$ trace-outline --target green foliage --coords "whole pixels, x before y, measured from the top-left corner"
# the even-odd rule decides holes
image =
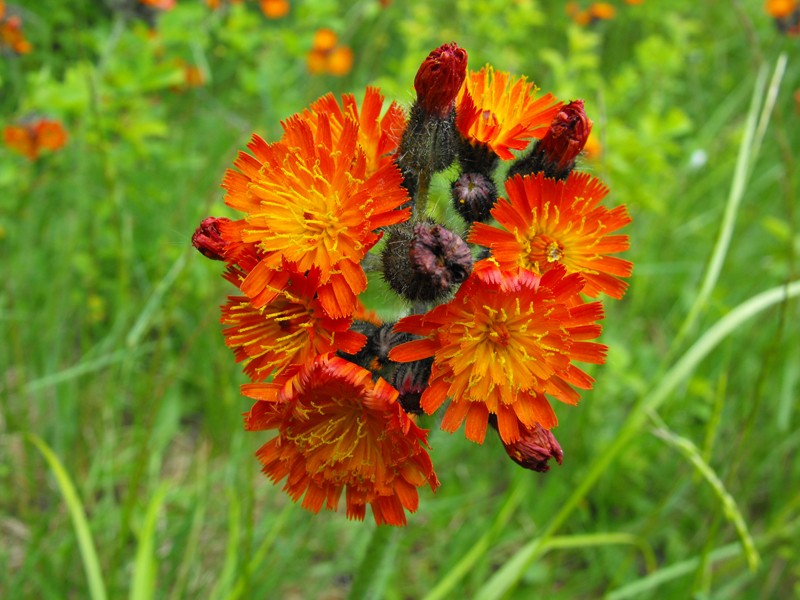
[[[118,597],[312,597],[439,598],[452,597],[791,597],[799,592],[800,433],[796,411],[800,389],[798,311],[798,276],[797,157],[800,141],[795,90],[800,89],[795,39],[782,38],[758,3],[618,2],[616,18],[581,28],[567,18],[562,3],[519,1],[400,2],[313,0],[293,2],[289,16],[267,20],[253,0],[212,11],[200,0],[182,0],[150,25],[112,1],[5,3],[20,13],[33,52],[0,61],[0,127],[37,113],[63,121],[69,137],[66,147],[32,162],[0,146],[0,419],[0,596],[9,598]],[[634,217],[629,257],[637,265],[625,300],[607,303],[604,340],[611,347],[607,364],[591,370],[597,382],[578,408],[560,407],[558,435],[566,462],[543,476],[518,469],[491,438],[481,447],[439,431],[434,418],[425,419],[441,484],[436,496],[425,492],[406,529],[389,531],[346,520],[343,514],[309,515],[264,478],[252,453],[267,440],[241,430],[241,414],[250,407],[237,391],[243,377],[219,334],[218,309],[229,290],[217,267],[190,249],[189,237],[203,216],[228,214],[218,183],[253,131],[275,140],[281,121],[326,92],[362,94],[366,84],[379,85],[388,97],[409,104],[416,67],[432,48],[453,39],[468,49],[473,69],[487,63],[529,78],[562,98],[584,98],[603,154],[580,164],[609,183],[611,204],[626,203]],[[317,28],[330,27],[355,53],[354,69],[344,77],[308,74],[305,60]],[[376,280],[366,297],[385,315],[396,311]],[[434,210],[446,219],[447,177],[434,182]],[[201,87],[186,86],[184,65],[196,66],[204,79]],[[782,52],[789,57],[784,73],[768,82]]]

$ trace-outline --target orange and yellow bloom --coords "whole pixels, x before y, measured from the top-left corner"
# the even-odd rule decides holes
[[[284,489],[295,502],[303,498],[301,506],[316,513],[323,508],[336,511],[344,492],[348,518],[364,520],[367,505],[371,506],[375,523],[401,526],[406,524],[405,511],[414,512],[418,506],[418,488],[427,484],[435,491],[439,484],[425,446],[427,433],[415,425],[397,402],[398,392],[383,379],[373,380],[370,372],[343,359],[328,354],[319,356],[311,362],[283,372],[272,383],[243,385],[242,394],[257,400],[244,421],[249,431],[276,430],[278,434],[257,452],[265,474],[276,483],[286,478]]]
[[[608,209],[599,205],[609,190],[602,182],[586,173],[572,172],[564,182],[546,178],[541,174],[523,177],[516,176],[506,182],[507,199],[500,199],[490,212],[502,228],[480,223],[473,224],[468,240],[489,248],[502,269],[521,267],[542,274],[559,265],[563,265],[569,273],[581,273],[587,282],[582,293],[593,298],[603,293],[619,300],[628,286],[621,278],[631,276],[632,262],[610,255],[627,250],[629,246],[628,236],[613,233],[630,223],[631,219],[624,206]]]
[[[317,355],[338,350],[352,354],[360,350],[366,341],[365,335],[349,330],[353,319],[349,317],[333,319],[326,316],[315,294],[317,287],[317,271],[312,271],[307,274],[293,273],[287,285],[273,301],[258,310],[246,296],[230,296],[226,305],[222,309],[221,322],[227,326],[223,331],[227,346],[234,351],[237,362],[245,362],[244,371],[252,381],[262,381],[275,372],[279,372],[292,364],[305,364]]]
[[[396,165],[386,163],[371,175],[367,171],[367,157],[359,142],[359,123],[347,117],[338,132],[336,119],[323,112],[313,118],[296,116],[284,123],[285,133],[281,141],[269,145],[256,135],[248,146],[253,155],[241,153],[235,164],[239,171],[229,170],[222,185],[227,189],[226,204],[247,214],[245,218],[235,224],[236,236],[230,242],[256,243],[263,256],[241,284],[241,289],[253,302],[254,308],[260,308],[275,298],[285,286],[290,272],[303,273],[313,268],[319,269],[319,298],[325,313],[334,318],[352,315],[358,295],[366,288],[367,280],[360,262],[381,237],[378,228],[405,221],[410,211],[397,209],[409,199]]]
[[[394,330],[425,337],[398,346],[390,352],[390,360],[408,362],[434,357],[429,386],[421,396],[421,408],[430,415],[450,398],[441,426],[445,431],[455,432],[466,420],[465,437],[479,443],[483,443],[490,415],[495,415],[500,436],[506,444],[520,439],[521,427],[533,428],[537,423],[548,430],[558,422],[546,394],[569,404],[577,404],[579,395],[571,386],[589,389],[594,381],[572,362],[604,363],[606,346],[588,341],[599,336],[601,329],[597,322],[604,316],[600,302],[574,305],[573,300],[585,284],[579,274],[566,275],[563,268],[552,269],[540,277],[524,269],[504,272],[491,259],[477,264],[471,277],[460,287],[453,300],[422,315],[413,315],[400,320]]]
[[[488,65],[476,72],[469,72],[456,101],[456,125],[462,136],[471,143],[488,146],[500,159],[509,160],[514,157],[510,150],[523,150],[532,139],[540,139],[547,131],[562,104],[550,93],[536,98],[537,88],[524,77],[516,78],[506,72],[496,71]]]

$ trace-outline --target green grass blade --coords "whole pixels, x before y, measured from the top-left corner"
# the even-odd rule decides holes
[[[136,558],[134,567],[133,578],[130,596],[131,600],[151,600],[155,594],[155,590],[157,567],[154,559],[155,531],[158,515],[166,495],[166,484],[162,483],[153,496],[148,506],[143,526],[139,536]]]
[[[26,392],[33,392],[65,382],[87,374],[93,373],[111,365],[122,362],[127,359],[139,356],[151,351],[155,348],[155,343],[149,343],[134,349],[122,349],[94,359],[79,363],[73,366],[28,382],[24,388]]]
[[[272,547],[275,541],[282,530],[288,518],[296,509],[295,504],[288,503],[277,517],[265,536],[260,546],[253,556],[247,566],[239,576],[233,589],[225,600],[238,600],[244,594],[247,582],[265,560],[267,554]]]
[[[356,573],[348,598],[352,600],[379,600],[384,597],[385,588],[397,551],[399,539],[397,527],[381,526],[376,526],[373,532],[365,553]]]
[[[703,458],[695,444],[689,440],[670,431],[662,420],[656,414],[651,413],[659,427],[655,432],[655,434],[681,453],[697,470],[709,484],[720,501],[725,515],[732,523],[736,529],[742,545],[751,571],[755,571],[761,561],[745,521],[734,499],[727,490],[717,474]]]
[[[672,345],[672,350],[677,350],[694,325],[705,306],[718,280],[729,249],[738,213],[752,167],[757,157],[761,140],[768,124],[782,76],[785,71],[786,57],[782,55],[777,62],[767,96],[762,105],[767,87],[767,69],[762,66],[757,76],[746,121],[743,139],[740,146],[731,186],[717,239],[700,288]]]
[[[447,575],[425,596],[425,600],[438,600],[449,597],[457,584],[472,568],[475,564],[484,557],[489,550],[492,542],[509,521],[515,510],[524,496],[524,488],[517,480],[497,514],[496,518],[490,527],[473,546],[471,550],[452,568],[448,570]]]
[[[88,581],[91,600],[106,600],[107,594],[95,546],[82,503],[67,472],[53,451],[44,441],[34,434],[27,434],[28,439],[33,443],[44,457],[55,477],[62,495],[67,506],[75,531],[82,560]]]
[[[242,534],[241,529],[241,507],[239,497],[230,488],[227,495],[229,500],[228,523],[228,542],[226,547],[225,562],[221,573],[209,597],[214,598],[224,597],[227,594],[233,583],[239,558],[239,552],[241,545]]]
[[[170,269],[158,283],[139,316],[128,334],[126,340],[126,346],[132,347],[138,344],[150,323],[152,317],[160,307],[163,297],[176,280],[184,268],[187,262],[189,254],[188,252],[182,252]]]
[[[739,305],[706,331],[659,380],[653,389],[642,395],[612,443],[605,449],[598,452],[598,457],[560,510],[547,526],[542,535],[524,546],[495,573],[481,589],[476,597],[480,599],[496,598],[513,588],[533,561],[540,555],[546,542],[565,521],[620,453],[624,451],[643,425],[647,410],[656,410],[693,371],[697,366],[719,343],[753,317],[766,309],[779,303],[800,296],[800,280],[787,285],[776,287],[761,293]]]
[[[655,590],[660,586],[673,580],[692,574],[700,565],[702,560],[699,556],[665,568],[639,579],[608,594],[605,600],[625,600],[629,598],[656,598]],[[713,564],[737,556],[742,552],[741,544],[734,543],[722,547],[710,553],[708,563]]]

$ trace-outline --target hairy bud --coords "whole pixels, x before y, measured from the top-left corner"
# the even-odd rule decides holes
[[[443,45],[431,52],[421,65],[415,78],[414,85],[417,95],[417,102],[428,115],[438,119],[443,119],[449,116],[454,105],[455,100],[466,76],[468,53],[454,42]]]
[[[385,278],[394,291],[410,301],[421,301],[426,302],[444,298],[450,291],[453,286],[464,281],[472,271],[472,257],[469,247],[460,236],[438,224],[423,222],[415,224],[408,224],[395,228],[389,236],[382,256]]]
[[[469,223],[477,221],[483,222],[488,221],[491,217],[490,211],[498,197],[496,186],[490,177],[480,173],[463,173],[457,180],[452,183],[451,190],[454,207],[465,220]]]
[[[543,172],[547,178],[565,179],[574,167],[578,155],[583,150],[592,128],[592,121],[586,116],[583,100],[576,100],[564,106],[554,118],[545,136],[537,143],[529,154],[515,163],[509,171],[508,176],[533,174]]]

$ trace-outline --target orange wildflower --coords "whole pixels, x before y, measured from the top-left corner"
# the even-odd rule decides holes
[[[348,119],[358,123],[358,143],[365,152],[367,160],[367,174],[371,175],[380,168],[392,162],[406,124],[405,114],[397,102],[392,102],[383,116],[381,116],[384,98],[379,89],[374,87],[367,87],[360,111],[355,97],[351,94],[343,94],[341,107],[332,93],[327,94],[316,101],[302,113],[302,118],[315,128],[319,115],[327,115],[334,137],[340,137],[345,123]]]
[[[9,125],[4,128],[4,142],[9,148],[31,160],[36,160],[43,150],[56,151],[63,147],[67,140],[67,134],[63,127],[58,121],[47,119],[39,119],[15,125]]]
[[[147,6],[154,9],[164,11],[168,11],[174,8],[177,0],[139,0],[140,4]]]
[[[370,371],[328,353],[305,365],[293,367],[277,376],[273,383],[242,385],[242,394],[257,400],[244,421],[249,431],[276,430],[278,435],[259,449],[257,455],[267,476],[276,483],[286,478],[284,489],[295,502],[303,497],[302,506],[315,513],[322,509],[336,510],[344,491],[348,518],[363,520],[367,505],[371,506],[375,523],[401,526],[406,524],[405,511],[415,512],[418,506],[418,487],[427,484],[435,491],[439,483],[425,447],[427,432],[417,427],[397,402],[398,392],[383,379],[373,380]]]
[[[502,159],[507,160],[514,158],[510,150],[523,150],[531,139],[540,139],[546,132],[561,106],[553,95],[549,93],[536,99],[535,93],[538,89],[524,77],[515,78],[506,72],[496,72],[488,65],[477,72],[470,71],[456,101],[456,125],[462,136],[471,143],[487,146]]]
[[[772,17],[776,19],[782,19],[788,17],[794,12],[798,5],[797,0],[767,0],[765,3],[765,11]]]
[[[286,16],[290,10],[290,3],[286,0],[260,0],[260,8],[265,16],[271,19],[277,19]]]
[[[26,39],[22,30],[22,21],[20,17],[16,15],[6,16],[4,2],[0,6],[0,48],[6,47],[16,54],[28,54],[32,49],[30,42]]]
[[[307,274],[294,274],[275,300],[259,309],[255,308],[247,296],[229,296],[227,304],[222,307],[221,323],[230,326],[223,330],[227,346],[233,350],[237,361],[245,363],[244,371],[252,381],[263,381],[274,372],[279,372],[291,364],[307,362],[318,355],[338,350],[352,354],[358,352],[366,341],[366,336],[349,330],[353,319],[349,317],[333,319],[326,316],[318,300],[314,297],[318,283],[318,273],[313,270]]]
[[[338,76],[346,75],[352,68],[353,60],[353,52],[349,47],[338,44],[338,36],[332,29],[323,28],[316,31],[313,39],[312,46],[307,58],[307,64],[309,71],[313,74],[321,74],[325,73]]]
[[[611,235],[632,221],[624,205],[609,210],[599,204],[608,193],[608,188],[599,180],[586,173],[572,172],[564,182],[550,179],[540,174],[523,177],[516,176],[506,182],[507,199],[500,199],[491,210],[492,215],[504,229],[481,223],[474,223],[467,241],[488,247],[502,269],[524,268],[538,274],[544,273],[559,265],[563,265],[568,273],[582,273],[586,283],[582,292],[592,298],[604,293],[619,300],[624,294],[628,284],[618,278],[631,276],[632,262],[608,255],[627,250],[629,246],[628,235]]]
[[[421,409],[431,415],[450,397],[451,401],[443,417],[441,428],[452,433],[466,421],[465,437],[480,444],[484,440],[490,415],[496,415],[498,431],[505,444],[520,440],[521,432],[538,424],[548,430],[558,423],[546,394],[569,404],[577,404],[580,395],[570,386],[589,389],[594,380],[571,362],[604,363],[606,346],[585,340],[595,339],[602,330],[596,322],[604,316],[600,302],[572,305],[572,300],[585,284],[580,274],[566,275],[562,267],[552,269],[540,277],[526,270],[501,271],[491,259],[477,263],[473,274],[460,288],[451,302],[437,307],[425,314],[406,317],[396,324],[395,330],[425,337],[396,346],[388,356],[395,362],[409,362],[434,357],[429,386],[421,395]]]
[[[228,170],[222,185],[227,189],[226,204],[247,214],[245,218],[222,229],[222,235],[228,242],[255,243],[262,254],[260,262],[249,272],[240,287],[253,302],[254,308],[260,308],[274,299],[287,284],[291,272],[303,273],[313,268],[320,269],[318,297],[325,311],[332,319],[352,315],[356,307],[357,296],[366,289],[367,279],[360,262],[382,236],[376,229],[407,220],[410,210],[397,208],[409,200],[399,170],[389,162],[370,175],[367,171],[367,157],[358,142],[358,123],[347,117],[338,135],[333,124],[336,119],[325,114],[318,114],[313,119],[296,116],[283,123],[285,133],[281,141],[269,145],[255,134],[248,147],[253,155],[242,152],[234,164],[240,171]]]
[[[612,4],[604,2],[595,2],[597,3],[592,3],[588,9],[592,19],[597,20],[606,20],[614,18],[616,14],[616,9]]]

